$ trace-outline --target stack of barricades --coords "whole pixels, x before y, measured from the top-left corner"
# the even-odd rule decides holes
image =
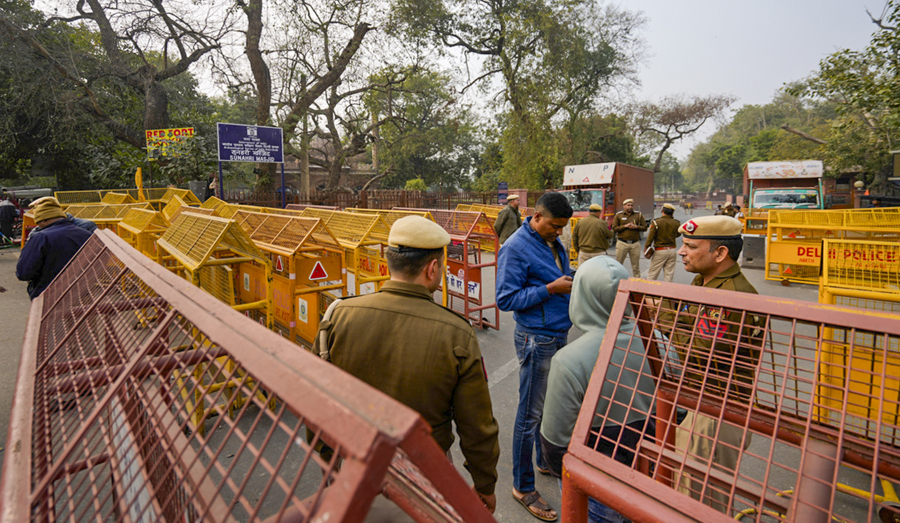
[[[177,193],[184,195],[185,192],[191,192],[183,189],[163,188],[146,188],[141,190],[135,189],[116,189],[73,191],[56,191],[54,195],[63,207],[68,205],[85,204],[95,204],[104,202],[104,198],[108,193],[127,194],[133,201],[140,202],[148,202],[152,204],[155,210],[159,210],[164,203],[168,201],[172,194]],[[187,200],[191,196],[182,196]],[[190,203],[199,203],[199,199],[198,201]]]
[[[387,247],[390,228],[378,214],[367,214],[325,210],[310,207],[302,211],[302,217],[321,219],[343,248],[347,275],[347,292],[352,295],[368,294],[377,291],[383,282],[390,278],[385,253]]]
[[[374,501],[404,511],[419,522],[482,522],[494,521],[430,435],[426,422],[409,408],[241,316],[218,301],[145,259],[108,231],[98,231],[42,295],[32,302],[21,358],[0,487],[2,521],[289,521],[346,523],[364,520]],[[199,404],[234,414],[208,420],[206,432],[194,430],[191,413]],[[231,368],[216,365],[222,357],[235,362]],[[209,381],[234,383],[234,387],[210,386]],[[262,391],[279,400],[274,410]],[[334,452],[317,452],[326,443]],[[171,379],[175,372],[184,378],[179,383]]]
[[[343,248],[320,219],[274,214],[267,214],[238,210],[233,218],[246,234],[267,257],[273,268],[272,280],[274,303],[274,330],[294,342],[311,350],[317,332],[321,316],[336,296],[346,292],[346,272],[343,265]],[[253,273],[261,270],[251,265],[242,265],[240,271]],[[251,276],[250,281],[257,279]]]
[[[817,284],[819,279],[822,254],[822,240],[827,239],[890,241],[900,241],[900,207],[879,209],[841,210],[769,210],[765,270],[767,279],[771,280]]]
[[[588,497],[593,497],[635,522],[820,521],[893,521],[900,515],[891,484],[900,480],[900,368],[896,363],[900,337],[900,316],[692,286],[628,280],[621,282],[564,462],[562,521],[586,522]],[[878,485],[886,485],[885,497],[874,493]]]
[[[123,220],[130,210],[135,209],[153,209],[148,202],[141,203],[121,204],[102,204],[70,205],[66,208],[66,212],[74,217],[88,220],[94,222],[99,229],[110,229],[116,232],[118,224]]]

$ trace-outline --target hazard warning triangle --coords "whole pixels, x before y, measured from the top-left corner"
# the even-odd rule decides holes
[[[276,257],[275,270],[278,271],[283,271],[283,263],[282,258],[280,255]]]
[[[582,181],[583,183],[587,183],[591,181],[590,180],[589,177],[585,177]]]
[[[796,234],[798,231],[794,230],[796,231],[791,232],[787,237],[792,238],[796,238]]]
[[[788,267],[784,269],[783,274],[793,274],[792,268]]]
[[[328,275],[320,261],[317,261],[312,270],[309,276],[308,280],[320,280],[327,279]]]

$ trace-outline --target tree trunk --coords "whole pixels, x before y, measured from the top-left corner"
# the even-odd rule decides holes
[[[151,76],[145,79],[145,101],[144,124],[145,130],[158,129],[169,129],[168,100],[167,94],[164,87]],[[149,73],[154,74],[155,70]]]

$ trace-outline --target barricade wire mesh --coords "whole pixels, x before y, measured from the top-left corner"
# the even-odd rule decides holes
[[[413,411],[255,324],[148,260],[106,230],[94,235],[58,278],[33,303],[20,371],[10,433],[16,451],[5,458],[0,491],[5,521],[257,521],[265,519],[300,521],[361,521],[374,497],[381,491],[420,521],[492,521],[433,441],[423,420]],[[206,433],[195,431],[189,418],[200,404],[211,405],[218,415],[206,420]],[[275,407],[262,393],[266,390],[280,398]]]
[[[893,242],[831,240],[825,239],[823,251],[826,255],[823,260],[822,285],[826,287],[842,287],[900,293],[900,244]]]
[[[649,507],[666,507],[668,521],[726,521],[736,516],[745,521],[876,521],[880,517],[895,518],[900,512],[874,495],[879,484],[900,481],[900,364],[900,317],[874,313],[864,313],[807,303],[696,287],[629,280],[620,284],[616,302],[565,461],[572,478],[564,488],[564,498],[583,492],[594,496],[636,521],[658,520]],[[564,511],[579,505],[564,500]]]

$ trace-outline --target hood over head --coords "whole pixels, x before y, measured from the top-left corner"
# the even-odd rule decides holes
[[[619,282],[630,277],[624,266],[609,256],[598,256],[588,260],[579,266],[574,278],[569,309],[570,318],[574,325],[584,332],[606,328],[616,296]]]

